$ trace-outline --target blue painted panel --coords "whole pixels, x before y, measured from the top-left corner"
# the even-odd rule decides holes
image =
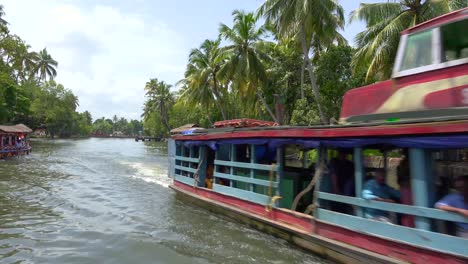
[[[411,186],[413,197],[413,202],[415,206],[429,207],[429,201],[428,184],[428,180],[426,176],[432,174],[430,171],[427,171],[425,149],[410,148],[409,153],[410,162]],[[416,227],[422,229],[426,230],[430,230],[430,223],[429,219],[419,217],[415,217],[415,223]]]
[[[271,171],[272,167],[272,165],[257,164],[245,163],[241,162],[223,161],[219,160],[215,160],[214,163],[216,165],[221,165],[235,167],[242,168],[253,169],[262,170]]]
[[[334,212],[322,209],[318,209],[317,214],[320,220],[351,229],[357,232],[367,234],[372,234],[393,240],[403,242],[422,247],[429,248],[459,255],[466,256],[468,247],[468,239],[436,233],[428,231],[385,223],[339,213]]]
[[[250,201],[256,203],[260,204],[265,205],[269,204],[270,200],[268,196],[252,192],[234,188],[222,185],[214,184],[213,185],[213,190],[216,192],[235,197],[241,199]]]
[[[175,169],[194,173],[198,170],[197,169],[186,167],[178,165],[175,165],[174,167]]]
[[[249,183],[259,185],[270,187],[270,181],[263,180],[252,178],[235,175],[228,174],[216,172],[214,174],[215,177],[218,177],[232,180],[237,181]],[[272,185],[275,189],[278,185],[278,183],[274,182],[273,181]]]
[[[197,163],[200,162],[199,158],[193,158],[178,156],[176,156],[175,159],[178,160],[182,161],[193,162]]]
[[[362,192],[362,187],[364,179],[364,174],[363,157],[363,153],[362,148],[355,148],[354,151],[355,172],[355,193],[357,194],[361,194]],[[363,213],[362,208],[358,207],[356,209],[357,213],[356,211],[357,216],[363,216]]]
[[[176,147],[175,140],[170,138],[168,140],[168,156],[169,164],[168,173],[168,177],[173,178],[174,178],[174,174],[175,170],[174,169],[175,163]]]
[[[194,186],[194,179],[189,177],[183,176],[176,174],[175,175],[175,180],[189,185],[192,186]]]
[[[458,214],[436,209],[422,207],[391,203],[381,202],[359,198],[344,196],[328,193],[322,192],[318,192],[318,196],[320,199],[333,201],[365,207],[370,208],[380,209],[393,212],[424,217],[457,222],[463,222],[468,223],[468,219]]]

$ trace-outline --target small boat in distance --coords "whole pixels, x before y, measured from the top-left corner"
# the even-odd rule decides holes
[[[340,124],[331,126],[283,126],[263,121],[244,119],[218,122],[212,129],[185,130],[172,135],[168,142],[169,176],[174,179],[171,187],[180,198],[213,212],[219,213],[255,228],[286,240],[302,248],[342,263],[468,263],[468,219],[467,215],[436,209],[435,204],[453,191],[454,186],[460,189],[460,179],[465,179],[465,191],[468,168],[468,7],[436,18],[402,32],[394,69],[391,80],[351,90],[345,94],[341,111]],[[198,228],[210,228],[208,222]]]
[[[27,155],[31,152],[32,149],[29,143],[28,136],[32,131],[30,128],[22,124],[11,126],[0,125],[0,159],[8,158],[16,156]]]

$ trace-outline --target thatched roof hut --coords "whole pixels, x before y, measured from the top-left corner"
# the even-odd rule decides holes
[[[23,124],[16,124],[18,125],[10,126],[0,125],[0,133],[12,134],[13,133],[25,133],[23,134],[31,133],[32,131],[30,128]]]

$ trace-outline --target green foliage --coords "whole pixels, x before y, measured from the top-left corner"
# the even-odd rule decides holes
[[[64,137],[68,137],[79,133],[78,129],[79,125],[75,124],[78,119],[77,116],[76,109],[78,105],[78,98],[69,90],[64,88],[64,86],[53,81],[44,82],[44,85],[39,88],[40,90],[35,99],[33,100],[31,108],[33,113],[33,117],[41,124],[45,125],[51,137],[57,136]]]
[[[104,117],[95,120],[93,124],[90,122],[86,125],[90,127],[92,133],[96,135],[117,135],[134,136],[139,135],[140,131],[143,131],[143,123],[137,120],[132,120],[128,121],[127,119],[114,116],[112,120]],[[87,118],[89,113],[85,112],[83,114],[85,120],[92,120]]]
[[[41,127],[46,127],[50,137],[88,136],[92,130],[92,118],[89,112],[80,113],[76,111],[78,104],[78,98],[69,90],[62,85],[51,81],[57,74],[56,68],[58,64],[45,49],[38,52],[30,51],[31,47],[18,36],[9,33],[8,25],[2,17],[4,16],[3,8],[0,4],[0,124],[7,124],[24,123],[32,128]]]

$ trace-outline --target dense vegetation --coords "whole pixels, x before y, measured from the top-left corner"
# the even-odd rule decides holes
[[[62,84],[57,83],[53,80],[57,75],[58,62],[54,60],[45,48],[39,52],[31,51],[31,47],[18,36],[10,33],[8,27],[8,23],[4,19],[3,6],[0,5],[0,124],[12,124],[23,123],[33,128],[46,128],[49,137],[88,136],[92,133],[99,134],[111,134],[118,132],[127,135],[135,135],[143,129],[140,121],[136,120],[128,121],[124,118],[98,119],[93,123],[92,115],[87,111],[80,113],[76,111],[79,103],[78,99],[71,90],[65,88]]]
[[[215,121],[238,118],[257,118],[286,124],[307,125],[318,123],[326,124],[338,118],[343,94],[349,89],[389,78],[399,39],[399,32],[407,28],[448,12],[467,6],[467,0],[446,0],[430,1],[414,0],[364,4],[350,14],[350,22],[357,20],[364,21],[368,27],[357,35],[355,41],[356,48],[351,47],[338,31],[344,30],[345,18],[343,9],[337,0],[266,0],[255,13],[238,10],[233,11],[233,27],[220,23],[219,28],[219,38],[212,40],[206,40],[190,52],[184,78],[175,85],[180,88],[171,90],[171,85],[155,78],[146,83],[146,99],[143,116],[145,133],[155,135],[166,135],[170,129],[189,123],[195,123],[205,127],[211,126]],[[284,112],[282,120],[277,120],[275,113],[275,104],[280,99]],[[260,17],[266,22],[262,25],[257,22]]]
[[[8,124],[23,123],[33,128],[46,126],[50,136],[58,136],[65,137],[73,135],[88,135],[91,131],[92,121],[89,112],[80,113],[76,111],[78,104],[78,98],[68,89],[54,81],[57,74],[58,62],[54,60],[45,48],[38,52],[32,51],[30,46],[18,36],[10,33],[8,28],[8,24],[3,18],[3,6],[0,6],[0,124]]]

